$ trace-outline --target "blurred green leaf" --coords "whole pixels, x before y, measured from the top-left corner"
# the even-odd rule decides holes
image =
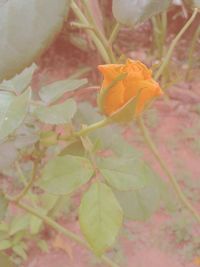
[[[3,230],[2,224],[4,223],[3,221],[0,225],[0,240],[7,240],[5,239],[9,238],[8,231],[9,230],[4,228]],[[6,226],[8,227],[7,223]]]
[[[12,247],[12,242],[9,240],[1,240],[0,243],[0,251],[2,251],[8,249]]]
[[[35,122],[35,118],[32,116],[27,116],[25,119],[24,123],[20,125],[20,127],[16,130],[15,135],[15,139],[13,140],[14,144],[14,145],[17,149],[21,149],[28,148],[28,146],[30,146],[34,144],[39,140],[39,136],[38,132],[40,131],[39,125],[36,123]]]
[[[71,210],[71,206],[73,202],[73,200],[72,200],[70,195],[60,195],[59,194],[58,199],[54,206],[50,211],[49,214],[55,218],[60,218],[60,214],[67,215],[69,214]]]
[[[0,91],[0,116],[2,117],[3,115],[10,105],[10,104],[14,98],[14,95],[12,93],[3,91]],[[0,89],[2,88],[1,86]]]
[[[81,186],[89,181],[92,176],[94,171],[92,166],[86,158],[74,156],[70,155],[63,156],[57,157],[49,161],[44,168],[42,174],[42,179],[39,183],[39,186],[49,193],[56,194],[60,195],[69,194],[73,192]]]
[[[41,99],[48,104],[52,103],[59,99],[59,98],[63,96],[64,93],[72,91],[77,89],[84,85],[88,83],[87,79],[68,79],[64,80],[61,80],[42,87],[39,93]]]
[[[12,262],[9,257],[10,256],[0,253],[0,262],[2,267],[15,267],[14,263],[12,263]]]
[[[83,102],[78,105],[78,111],[77,109],[76,119],[78,123],[78,124],[82,122],[82,123],[87,124],[91,124],[102,119],[103,117],[98,112],[97,108],[96,108],[92,106],[87,102]]]
[[[31,91],[30,89],[26,91],[23,94],[12,99],[12,100],[9,104],[5,104],[6,108],[4,110],[0,110],[0,140],[5,138],[14,131],[18,128],[23,121],[28,111],[28,104],[31,97]]]
[[[1,144],[0,145],[0,168],[1,170],[5,169],[9,167],[14,163],[17,158],[18,154],[17,148],[15,147],[15,143],[13,142],[6,142]]]
[[[40,207],[39,209],[41,214],[46,215],[47,215],[49,211],[53,208],[59,197],[59,196],[52,195],[48,194],[45,194],[40,197]],[[39,233],[41,226],[42,228],[43,221],[37,217],[33,215],[31,215],[30,218],[30,233],[34,235]]]
[[[22,241],[27,234],[26,230],[28,229],[24,230],[26,229],[19,231],[15,234],[12,236],[12,246],[19,244],[17,243],[22,243]]]
[[[27,258],[27,255],[25,250],[23,246],[24,245],[21,245],[20,243],[14,246],[12,247],[14,248],[12,248],[14,252],[24,260],[28,259]]]
[[[36,0],[28,0],[15,1],[9,0],[3,2],[0,6],[0,34],[1,38],[0,47],[0,82],[5,79],[9,79],[16,74],[21,72],[24,68],[30,65],[45,49],[54,39],[55,35],[61,30],[64,20],[68,12],[70,1],[68,0],[42,0],[44,1]]]
[[[43,146],[50,147],[48,146],[53,145],[57,144],[58,140],[58,134],[54,131],[44,131],[46,132],[41,132],[40,135],[40,142]]]
[[[135,189],[140,189],[146,186],[150,183],[149,174],[150,171],[147,165],[142,161],[136,160],[134,157],[133,159],[120,157],[121,158],[113,157],[108,157],[110,158],[99,159],[98,162],[98,167],[101,173],[108,183],[115,189],[123,191]]]
[[[31,215],[30,218],[30,233],[33,235],[38,234],[43,224],[43,221],[37,217],[33,215]],[[40,212],[41,213],[39,214],[46,215],[47,211],[46,213],[45,210],[38,208],[38,209]]]
[[[101,256],[107,249],[113,245],[117,236],[119,231],[122,224],[123,217],[121,208],[118,203],[113,193],[107,185],[97,182],[92,184],[88,191],[83,196],[79,210],[79,219],[81,230],[92,249],[96,255]]]
[[[15,77],[10,80],[6,81],[4,81],[0,84],[0,88],[4,89],[5,90],[13,91],[19,94],[20,94],[26,89],[27,89],[30,84],[32,80],[32,76],[37,66],[36,64],[32,64],[31,66],[25,69],[19,74],[15,76]]]
[[[39,240],[37,243],[38,246],[42,252],[49,253],[49,246],[47,242],[48,241],[43,240]]]
[[[10,235],[13,235],[20,231],[27,229],[29,224],[30,216],[27,214],[23,215],[22,215],[14,217],[11,222],[9,232]]]
[[[149,179],[149,183],[148,185],[137,190],[125,191],[115,191],[115,194],[120,204],[123,209],[125,217],[132,220],[142,221],[146,220],[160,207],[162,191],[160,186],[161,182],[152,171],[150,171],[149,174],[147,173]]]
[[[123,136],[120,135],[120,133],[113,133],[111,137],[110,144],[109,142],[108,148],[112,149],[115,153],[117,156],[125,158],[139,159],[142,155],[142,152],[139,152],[133,145],[128,143]]]
[[[68,145],[61,151],[59,155],[62,156],[67,155],[71,155],[83,157],[85,156],[85,150],[82,143],[80,139],[79,139],[74,142]]]
[[[3,193],[0,192],[0,221],[2,221],[4,217],[8,206],[8,202]]]
[[[8,232],[9,228],[8,224],[5,222],[1,222],[0,225],[0,232]]]
[[[155,15],[166,10],[169,6],[172,1],[170,0],[161,0],[163,1],[157,0],[113,0],[113,5],[112,7],[114,16],[120,23],[125,24],[130,26],[134,26],[136,24],[141,23]]]
[[[54,106],[44,107],[42,106],[37,108],[34,112],[34,113],[39,120],[45,123],[50,124],[58,125],[59,124],[65,124],[70,122],[70,121],[73,117],[76,111],[76,102],[72,99],[68,99],[68,100],[61,104],[53,105]]]

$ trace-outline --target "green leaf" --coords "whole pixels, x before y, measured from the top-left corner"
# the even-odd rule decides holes
[[[13,218],[10,226],[9,235],[13,235],[20,231],[27,229],[29,225],[30,216],[28,215],[20,215],[22,216],[18,216]]]
[[[68,145],[60,152],[59,156],[63,156],[69,154],[67,155],[71,155],[83,157],[85,156],[85,150],[82,143],[80,139],[79,139],[74,142]]]
[[[115,134],[117,133],[113,134],[112,134],[110,142],[108,148],[112,149],[115,153],[117,156],[125,158],[139,159],[141,157],[142,153],[143,152],[138,151],[133,145],[128,143],[123,136],[119,133]]]
[[[43,224],[43,221],[37,217],[33,215],[31,215],[30,218],[30,232],[33,236],[34,235],[38,234]],[[40,210],[40,214],[45,215],[48,213],[46,212],[42,209],[38,209]]]
[[[3,220],[8,206],[8,202],[3,193],[0,192],[0,221],[1,221]]]
[[[161,199],[162,195],[161,182],[152,171],[149,174],[149,184],[146,186],[137,190],[125,191],[116,191],[115,194],[120,204],[123,209],[125,217],[132,220],[143,221],[147,220],[160,206]]]
[[[1,240],[0,243],[0,251],[8,249],[11,247],[12,247],[12,242],[9,240]]]
[[[73,200],[72,200],[70,195],[64,195],[62,196],[58,196],[58,200],[54,206],[50,211],[51,216],[53,216],[55,218],[60,218],[60,214],[66,215],[67,216],[71,211],[71,207]]]
[[[14,246],[13,247],[13,251],[24,260],[28,259],[27,258],[27,255],[25,250],[23,246],[24,245],[21,245],[20,243]]]
[[[70,1],[68,0],[42,0],[44,1],[36,0],[25,0],[17,1],[7,0],[0,4],[0,34],[1,38],[0,47],[0,82],[5,79],[10,79],[16,74],[21,72],[26,67],[30,65],[46,48],[54,39],[56,34],[61,30],[64,21],[69,7]]]
[[[76,111],[76,102],[72,99],[68,99],[68,100],[61,104],[53,105],[54,106],[44,107],[42,106],[37,108],[34,112],[34,113],[39,120],[45,123],[50,124],[58,125],[59,124],[65,124],[70,122],[70,121],[73,117]]]
[[[0,253],[0,262],[2,267],[15,267],[14,263],[12,263],[8,255],[7,255]]]
[[[1,222],[0,225],[0,232],[8,232],[9,228],[7,223],[5,222]]]
[[[49,246],[47,242],[48,241],[43,240],[39,240],[37,243],[37,245],[40,249],[42,252],[49,253]]]
[[[58,200],[59,198],[59,196],[56,196],[48,194],[45,194],[40,197],[40,207],[39,209],[41,214],[45,215],[49,214],[48,213],[54,206]],[[30,233],[34,235],[39,233],[41,226],[42,228],[43,222],[43,221],[37,217],[33,215],[31,215],[30,218]]]
[[[48,147],[51,145],[53,145],[57,144],[58,140],[58,134],[54,131],[44,131],[46,132],[41,132],[40,135],[40,142],[43,146]]]
[[[0,91],[0,118],[2,117],[4,113],[8,108],[10,105],[10,104],[14,98],[14,95],[12,93],[8,92]],[[0,88],[2,88],[1,86]]]
[[[0,169],[2,170],[8,168],[14,163],[18,156],[18,152],[14,142],[5,142],[0,144]]]
[[[169,6],[171,2],[171,0],[161,0],[163,1],[157,0],[113,0],[113,3],[112,8],[114,16],[120,23],[128,25],[133,26],[136,24],[143,22],[148,19],[155,15],[168,9]]]
[[[19,94],[20,94],[26,89],[27,89],[30,84],[31,84],[33,72],[34,72],[37,66],[36,64],[32,64],[31,66],[25,69],[19,74],[15,76],[15,77],[10,80],[6,81],[4,81],[0,84],[0,88],[4,89],[5,90],[13,91]]]
[[[135,189],[140,189],[148,185],[149,183],[149,179],[148,174],[149,170],[148,166],[141,161],[139,161],[134,158],[133,159],[129,158],[125,158],[109,157],[110,158],[100,159],[98,161],[98,166],[101,173],[108,183],[115,189],[123,191]]]
[[[121,208],[118,203],[111,189],[106,185],[97,181],[96,183],[92,184],[88,191],[83,196],[79,210],[79,219],[81,230],[92,249],[96,255],[101,256],[107,249],[113,245],[117,236],[119,231],[122,224],[123,217]]]
[[[31,91],[30,89],[26,91],[21,95],[16,97],[15,97],[4,110],[3,112],[0,112],[0,140],[5,138],[18,128],[23,121],[28,111],[28,104],[31,97]]]
[[[77,89],[84,85],[88,83],[87,79],[67,79],[65,80],[57,81],[41,88],[39,95],[42,100],[48,104],[52,103],[59,99],[59,98],[63,96],[64,93],[72,91]]]
[[[89,181],[92,176],[94,172],[93,168],[89,161],[85,158],[70,155],[63,156],[57,157],[49,161],[44,168],[42,174],[42,179],[39,183],[39,186],[49,193],[56,194],[60,195],[69,194],[73,192],[81,186]]]
[[[8,229],[7,231],[5,230],[1,230],[0,228],[0,240],[4,240],[8,238]]]
[[[27,234],[26,230],[21,230],[23,231],[18,231],[17,233],[12,236],[12,246],[14,246],[18,244],[18,243],[22,243],[22,241],[26,235]]]

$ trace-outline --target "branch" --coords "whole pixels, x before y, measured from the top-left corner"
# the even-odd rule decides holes
[[[189,210],[198,223],[200,223],[200,216],[196,209],[194,208],[185,195],[181,189],[175,177],[170,171],[166,165],[164,161],[161,157],[156,147],[151,138],[147,129],[144,124],[143,119],[140,117],[138,120],[139,126],[143,135],[145,141],[152,153],[157,160],[163,170],[168,177],[174,190],[175,191],[177,196],[182,204],[184,206]]]

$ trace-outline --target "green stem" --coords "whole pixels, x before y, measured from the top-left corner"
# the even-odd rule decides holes
[[[198,26],[196,31],[192,39],[190,48],[189,49],[188,62],[188,66],[186,74],[186,80],[189,80],[190,76],[190,71],[192,67],[193,61],[193,56],[195,49],[198,38],[200,34],[200,26]]]
[[[14,201],[17,202],[19,202],[29,191],[33,185],[35,181],[37,173],[38,164],[39,164],[38,160],[37,159],[34,163],[33,167],[32,176],[30,180],[26,185],[22,191],[18,196],[16,196]]]
[[[85,74],[86,74],[91,71],[91,68],[89,67],[85,67],[78,69],[78,70],[68,77],[68,79],[77,79],[84,75]]]
[[[157,160],[163,170],[168,177],[175,192],[176,192],[177,196],[184,207],[186,207],[191,213],[198,223],[200,223],[200,215],[192,205],[184,194],[175,178],[166,165],[164,160],[161,157],[155,145],[152,140],[148,131],[144,124],[143,119],[140,117],[138,120],[139,126],[143,135],[144,139],[146,143],[150,149],[152,153]]]
[[[161,60],[164,54],[165,47],[165,43],[167,31],[167,13],[166,11],[161,14],[161,15],[159,14],[151,18],[153,29],[153,33],[154,37],[155,45],[154,45],[157,50],[159,60]]]
[[[18,174],[21,182],[22,182],[25,187],[26,187],[28,183],[27,184],[26,178],[22,170],[18,161],[15,162],[15,167]]]
[[[71,22],[70,26],[73,27],[77,28],[82,29],[94,30],[94,28],[92,26],[83,24],[76,22]]]
[[[78,132],[75,132],[73,135],[78,137],[83,136],[84,136],[95,130],[103,127],[109,124],[110,123],[110,119],[108,118],[106,118],[102,120],[88,126],[89,127],[84,128]]]
[[[107,51],[99,38],[98,38],[93,30],[91,31],[90,29],[86,29],[86,30],[91,37],[103,59],[106,63],[110,63],[110,58]],[[72,9],[74,13],[80,21],[82,24],[90,26],[88,25],[90,25],[88,21],[84,15],[81,10],[78,6],[74,1],[72,1],[71,6]]]
[[[109,43],[104,35],[99,29],[97,26],[96,22],[95,22],[93,14],[92,15],[91,10],[88,3],[88,0],[83,0],[83,3],[86,10],[86,12],[88,16],[88,20],[93,28],[97,36],[108,53],[108,54],[110,58],[110,62],[114,63],[116,60],[113,53],[112,49]]]
[[[168,20],[167,15],[167,11],[164,11],[161,15],[161,20],[162,26],[163,36],[162,34],[163,38],[162,36],[163,40],[163,46],[167,35],[167,26]]]
[[[172,42],[170,47],[169,48],[167,53],[160,67],[156,73],[155,76],[155,80],[158,80],[162,74],[167,65],[168,64],[173,52],[176,45],[182,36],[194,20],[199,10],[196,8],[195,8],[192,15],[189,20],[188,20],[184,26],[176,36]]]
[[[87,242],[80,238],[79,236],[65,228],[53,220],[49,217],[45,215],[40,213],[38,210],[34,209],[27,205],[23,203],[19,202],[17,202],[16,205],[25,211],[33,215],[38,218],[39,218],[44,222],[57,231],[63,234],[72,240],[76,241],[75,242],[88,249],[91,250]],[[104,263],[111,267],[119,267],[119,266],[106,256],[102,256],[101,259]],[[8,199],[8,200],[13,202],[13,200],[9,198]]]
[[[112,45],[116,38],[120,30],[121,24],[118,22],[117,22],[112,31],[108,41],[109,44]]]
[[[155,41],[154,45],[154,49],[157,48],[159,49],[159,39],[158,37],[159,33],[159,29],[158,29],[156,17],[155,16],[151,18],[151,21],[153,29],[154,43]]]

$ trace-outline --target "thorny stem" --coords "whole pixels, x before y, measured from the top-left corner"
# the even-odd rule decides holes
[[[194,20],[199,10],[198,8],[195,8],[192,15],[189,20],[188,20],[184,26],[176,36],[172,42],[166,55],[160,67],[156,73],[154,78],[156,79],[154,80],[158,80],[166,67],[172,55],[174,49],[177,43],[188,28]]]
[[[176,192],[177,196],[183,205],[184,206],[189,210],[198,223],[200,223],[200,215],[192,205],[184,194],[179,185],[175,177],[170,171],[166,165],[164,161],[161,157],[158,150],[153,142],[147,129],[144,124],[142,117],[141,116],[138,120],[139,126],[143,135],[145,141],[152,153],[157,160],[163,170],[168,177],[175,192]]]
[[[82,239],[77,235],[59,224],[49,217],[43,214],[42,214],[37,210],[25,204],[20,202],[16,202],[16,201],[9,197],[7,197],[8,200],[15,203],[18,207],[40,219],[47,224],[52,228],[68,237],[69,238],[82,246],[90,250],[91,250],[87,242]],[[119,267],[119,266],[106,256],[102,256],[100,259],[106,264],[111,267]]]
[[[107,51],[101,41],[96,35],[94,31],[89,29],[86,29],[86,30],[91,37],[97,48],[102,57],[106,63],[110,63],[110,58]],[[74,1],[72,1],[71,6],[72,9],[74,13],[82,24],[87,25],[90,27],[90,25],[88,21],[84,15],[81,10],[78,6]]]

